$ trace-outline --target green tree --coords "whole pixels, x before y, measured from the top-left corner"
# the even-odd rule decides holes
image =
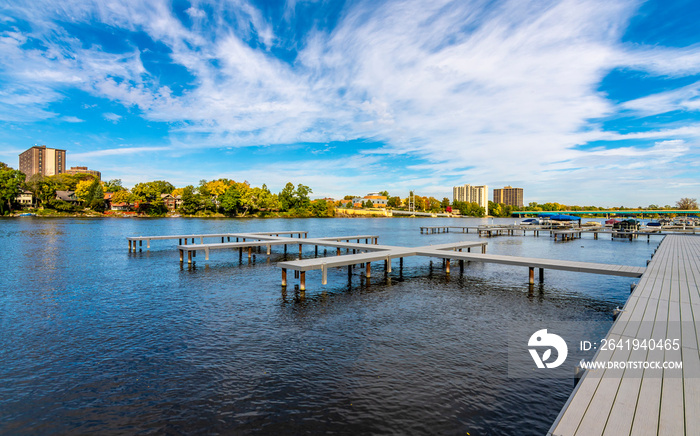
[[[278,195],[279,204],[282,211],[287,211],[293,208],[294,204],[294,185],[290,182],[288,182],[283,189]]]
[[[388,198],[389,196],[389,195],[388,191],[384,190],[385,191],[380,191],[379,194],[380,196],[384,196]]]
[[[393,208],[397,208],[401,207],[401,201],[400,197],[396,196],[392,197],[390,197],[387,202],[387,207]]]
[[[104,193],[102,186],[99,180],[95,179],[91,187],[89,207],[91,209],[98,212],[102,212],[105,210]]]
[[[183,188],[182,197],[182,204],[179,210],[183,213],[189,215],[193,215],[198,211],[199,207],[199,201],[195,195],[194,188],[191,184]]]
[[[56,186],[51,178],[47,177],[43,177],[39,182],[36,189],[35,194],[40,204],[47,204],[56,198]]]
[[[329,202],[324,199],[316,200],[311,203],[311,211],[313,216],[320,217],[331,217],[335,215],[335,209],[332,203]]]
[[[309,195],[313,192],[311,188],[307,186],[302,184],[298,184],[295,192],[294,199],[294,208],[301,211],[305,211],[309,209],[310,205],[310,200]]]
[[[362,207],[365,208],[373,208],[373,206],[374,206],[372,201],[368,199],[367,201],[362,204]]]
[[[115,193],[120,191],[124,191],[125,189],[122,185],[122,180],[120,179],[112,179],[106,182],[105,182],[103,187],[106,193],[107,192],[113,192]]]
[[[173,185],[166,181],[157,180],[152,182],[138,183],[132,188],[132,192],[138,200],[150,202],[160,197],[161,194],[170,193],[174,191],[175,189]],[[192,193],[194,194],[194,187]]]
[[[15,170],[0,161],[0,212],[4,213],[12,211],[12,205],[20,191],[25,181],[26,175],[19,170]]]
[[[219,198],[221,207],[226,214],[233,215],[237,214],[243,203],[243,195],[238,184],[232,184]],[[183,201],[184,199],[184,191],[183,193]]]
[[[443,210],[445,210],[450,206],[450,202],[448,198],[446,197],[444,197],[441,202],[441,206]]]

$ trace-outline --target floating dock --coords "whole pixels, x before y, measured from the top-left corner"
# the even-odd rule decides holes
[[[606,339],[620,340],[679,339],[679,349],[631,349],[624,347],[598,352],[593,362],[625,361],[682,362],[682,371],[658,368],[638,369],[609,369],[587,370],[549,431],[548,435],[566,436],[625,435],[690,435],[700,433],[700,238],[672,235],[662,241],[640,280],[611,329]]]
[[[378,235],[361,235],[315,238],[308,238],[308,233],[304,231],[280,231],[274,232],[201,234],[193,235],[147,236],[127,237],[130,251],[135,251],[137,241],[140,247],[145,240],[149,249],[152,240],[178,240],[179,261],[183,263],[186,255],[188,264],[192,264],[197,252],[203,251],[208,261],[212,250],[237,249],[242,260],[244,248],[250,261],[254,249],[258,250],[265,248],[266,254],[270,255],[274,246],[283,246],[286,254],[288,245],[299,245],[299,260],[281,262],[277,265],[282,269],[282,286],[287,286],[287,270],[295,271],[300,280],[300,290],[306,290],[306,271],[322,270],[322,284],[326,284],[328,268],[347,267],[350,275],[355,265],[365,269],[365,276],[370,278],[372,262],[383,262],[385,270],[390,272],[392,260],[398,258],[402,267],[404,257],[419,256],[442,258],[446,274],[450,273],[451,261],[458,261],[461,273],[464,268],[464,262],[472,261],[526,267],[529,271],[529,283],[534,285],[534,269],[539,268],[539,280],[544,281],[544,269],[553,269],[578,272],[613,275],[628,277],[640,277],[646,268],[640,267],[549,259],[543,259],[493,255],[486,255],[487,242],[466,241],[418,247],[399,247],[378,244]],[[318,257],[318,246],[336,248],[336,256],[326,257]],[[302,259],[304,245],[315,247],[314,258]],[[214,243],[204,243],[205,239],[217,239]],[[480,248],[480,254],[470,252],[473,248]],[[194,244],[194,240],[199,240],[200,244]],[[188,239],[193,245],[187,244]],[[345,255],[341,252],[345,248]]]

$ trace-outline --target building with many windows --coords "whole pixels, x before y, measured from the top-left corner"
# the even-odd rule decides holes
[[[507,186],[501,189],[494,189],[493,196],[493,203],[501,203],[506,205],[515,206],[521,208],[524,206],[523,197],[523,188],[514,188],[510,186]]]
[[[79,174],[88,174],[94,176],[97,180],[101,180],[101,174],[100,172],[95,170],[91,170],[86,167],[82,166],[75,166],[77,167],[72,167],[64,172],[68,174],[74,175]]]
[[[453,187],[453,201],[476,203],[485,210],[485,215],[488,215],[488,185],[474,186],[465,183],[465,185]]]
[[[65,173],[66,150],[48,148],[44,145],[41,146],[34,146],[19,155],[19,170],[27,176],[27,178],[39,173],[43,176],[50,176]]]

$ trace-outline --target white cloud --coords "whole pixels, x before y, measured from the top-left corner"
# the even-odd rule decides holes
[[[194,7],[189,7],[185,12],[190,16],[193,18],[205,18],[207,13],[200,9],[198,9]]]
[[[560,177],[561,172],[596,176],[586,168],[606,169],[614,166],[643,173],[644,157],[662,166],[681,158],[677,150],[693,151],[700,129],[699,124],[677,125],[634,133],[609,132],[590,122],[621,112],[641,117],[678,110],[698,111],[699,83],[616,105],[597,90],[603,77],[614,68],[627,68],[675,78],[700,71],[700,45],[683,48],[640,46],[619,43],[629,21],[639,5],[637,1],[572,0],[535,2],[513,1],[492,2],[476,0],[459,2],[415,0],[349,3],[333,31],[311,30],[302,41],[282,41],[262,12],[244,0],[225,2],[194,1],[186,13],[195,19],[191,28],[179,21],[166,1],[138,2],[76,1],[55,8],[39,0],[15,9],[34,20],[35,36],[42,39],[48,50],[23,50],[26,36],[17,30],[0,35],[0,51],[12,68],[0,68],[0,78],[14,85],[0,90],[0,119],[11,121],[44,119],[59,116],[48,109],[50,103],[63,99],[62,90],[75,88],[138,109],[146,119],[171,123],[172,148],[190,149],[339,141],[367,138],[386,144],[372,153],[377,172],[391,165],[392,155],[418,161],[406,169],[417,172],[402,182],[422,185],[427,189],[444,184],[446,176],[472,183],[538,179],[541,187]],[[170,49],[172,61],[185,67],[194,78],[182,94],[175,93],[147,71],[136,48],[120,54],[103,52],[98,46],[86,47],[55,24],[55,18],[86,22],[96,18],[111,27],[144,32]],[[576,147],[596,140],[619,141],[658,139],[652,150],[636,147],[584,150]],[[276,58],[273,47],[301,47],[293,63]],[[294,20],[295,1],[285,11],[286,20]],[[122,117],[108,112],[105,118],[116,123]],[[562,182],[561,189],[574,188],[577,182]],[[213,11],[207,19],[205,6]]]
[[[119,115],[112,113],[103,113],[103,118],[114,123],[116,123],[123,117]]]

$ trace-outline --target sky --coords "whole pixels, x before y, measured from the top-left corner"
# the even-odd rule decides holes
[[[623,206],[673,205],[681,197],[700,198],[700,4],[695,0],[481,1],[477,0],[255,1],[0,0],[0,160],[17,168],[19,153],[36,144],[67,150],[67,166],[84,166],[101,171],[103,179],[121,179],[126,187],[152,180],[167,180],[179,187],[224,177],[280,191],[287,182],[311,186],[314,198],[364,194],[384,190],[404,198],[411,189],[420,195],[452,198],[453,185],[489,185],[489,192],[507,185],[524,188],[524,202],[557,202],[570,205]]]

